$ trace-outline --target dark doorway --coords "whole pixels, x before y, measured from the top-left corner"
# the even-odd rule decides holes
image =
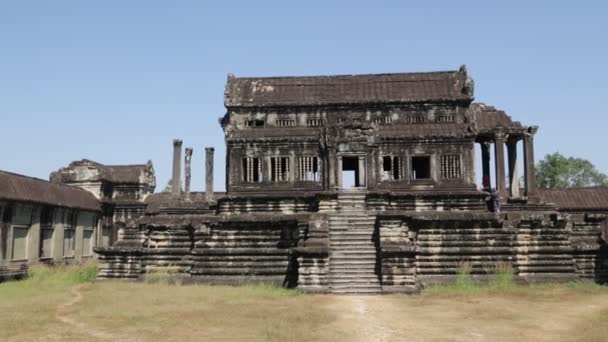
[[[342,177],[342,187],[345,188],[360,187],[361,185],[359,181],[359,158],[355,157],[343,156],[342,159],[342,171],[341,169]]]
[[[431,179],[430,160],[430,156],[417,156],[412,158],[412,175],[413,179]]]

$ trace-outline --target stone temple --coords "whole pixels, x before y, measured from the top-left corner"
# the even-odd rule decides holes
[[[510,264],[519,282],[565,281],[585,278],[605,282],[608,268],[605,238],[608,198],[607,188],[588,188],[545,190],[536,188],[534,170],[534,137],[538,127],[524,125],[492,106],[474,102],[474,84],[464,66],[457,71],[363,75],[248,78],[228,76],[224,100],[227,111],[220,121],[226,144],[226,192],[213,192],[214,148],[206,148],[206,192],[190,192],[192,148],[186,148],[182,165],[182,141],[174,140],[172,193],[154,193],[153,166],[114,166],[128,183],[110,179],[100,183],[98,175],[107,167],[84,159],[52,174],[55,184],[75,185],[94,193],[100,204],[97,227],[106,228],[109,239],[93,248],[100,262],[99,279],[142,279],[154,272],[172,270],[186,282],[237,284],[260,281],[308,291],[340,293],[411,293],[429,285],[453,281],[462,264],[470,265],[474,279],[484,282],[498,265]],[[481,163],[483,185],[476,184],[475,163]],[[181,191],[183,165],[185,188]],[[500,210],[491,204],[499,200]]]

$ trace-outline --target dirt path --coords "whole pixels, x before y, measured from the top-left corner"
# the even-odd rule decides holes
[[[71,288],[71,293],[73,297],[71,300],[58,306],[55,314],[55,318],[63,323],[69,325],[82,334],[101,340],[128,342],[136,342],[137,340],[133,338],[121,336],[94,327],[86,324],[68,315],[68,312],[71,307],[79,303],[83,300],[83,296],[81,290],[84,284],[80,284]]]
[[[608,308],[608,295],[597,297],[565,298],[559,300],[533,301],[526,299],[495,297],[463,298],[432,298],[421,296],[338,296],[330,307],[339,318],[335,328],[351,333],[350,341],[471,341],[568,341],[577,339],[586,320],[601,310]]]

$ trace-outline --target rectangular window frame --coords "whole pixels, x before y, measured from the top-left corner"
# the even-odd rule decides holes
[[[307,127],[319,127],[324,126],[326,122],[325,119],[321,118],[309,118],[311,119],[307,119],[306,122]]]
[[[85,228],[84,230],[83,228],[82,241],[82,256],[85,257],[89,257],[93,256],[94,238],[94,230],[90,228]],[[86,238],[87,234],[90,234],[88,239]],[[88,240],[88,249],[87,247],[87,243],[84,242]]]
[[[417,154],[415,155],[411,155],[410,158],[410,179],[415,182],[419,181],[423,182],[425,181],[429,181],[433,180],[433,166],[432,155],[426,154]],[[415,170],[414,159],[418,159],[419,158],[424,158],[428,159],[428,178],[418,178],[417,179]]]
[[[10,260],[15,262],[22,261],[27,261],[29,257],[29,246],[31,235],[31,226],[25,225],[21,225],[11,225],[11,233],[10,248],[11,246]],[[25,230],[26,233],[23,251],[23,257],[16,257],[15,238],[16,234],[15,234],[17,230]]]
[[[265,125],[265,121],[261,119],[246,119],[243,123],[244,126],[246,127],[255,128],[264,127]]]
[[[298,157],[298,180],[304,182],[313,182],[317,183],[321,181],[321,165],[319,156],[315,155],[303,155]]]
[[[393,155],[387,154],[381,156],[381,161],[380,163],[382,168],[381,173],[382,177],[382,181],[400,181],[404,179],[403,164],[403,157],[398,155]],[[387,162],[390,167],[390,170],[386,170]]]
[[[442,180],[452,181],[461,180],[463,176],[462,163],[462,154],[454,153],[450,154],[444,154],[440,156],[440,174]]]
[[[291,169],[291,160],[290,156],[278,155],[280,156],[272,156],[269,158],[270,174],[270,181],[274,183],[282,183],[291,181],[291,175],[290,177]]]
[[[249,184],[262,182],[262,167],[261,158],[257,157],[241,157],[241,181],[244,183],[249,183]]]
[[[278,127],[295,127],[296,125],[296,120],[294,119],[276,119],[275,122],[275,126]]]

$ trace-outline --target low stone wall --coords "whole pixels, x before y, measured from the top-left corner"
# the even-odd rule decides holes
[[[606,216],[581,213],[569,214],[550,210],[516,211],[496,214],[485,211],[422,211],[387,210],[374,212],[367,210],[371,217],[376,217],[376,225],[370,241],[375,241],[377,274],[383,292],[411,293],[432,285],[454,282],[459,271],[466,265],[475,281],[487,282],[498,266],[512,267],[516,281],[527,283],[581,279],[593,279],[602,283],[608,274],[606,245],[600,237]],[[191,282],[218,284],[239,284],[251,282],[266,282],[311,292],[328,292],[330,288],[330,245],[329,223],[332,211],[286,214],[275,213],[200,215],[165,215],[149,216],[122,224],[119,230],[122,239],[112,247],[97,248],[100,266],[99,279],[143,279],[149,275],[169,270]]]
[[[263,216],[243,216],[236,218],[198,215],[148,217],[126,223],[121,229],[123,237],[132,237],[127,240],[119,241],[115,246],[106,248],[97,248],[100,266],[99,279],[141,279],[151,274],[170,272],[191,282],[199,282],[217,284],[238,284],[259,281],[281,285],[296,284],[292,277],[298,270],[292,270],[290,249],[296,242],[299,229],[297,222],[294,218]]]

